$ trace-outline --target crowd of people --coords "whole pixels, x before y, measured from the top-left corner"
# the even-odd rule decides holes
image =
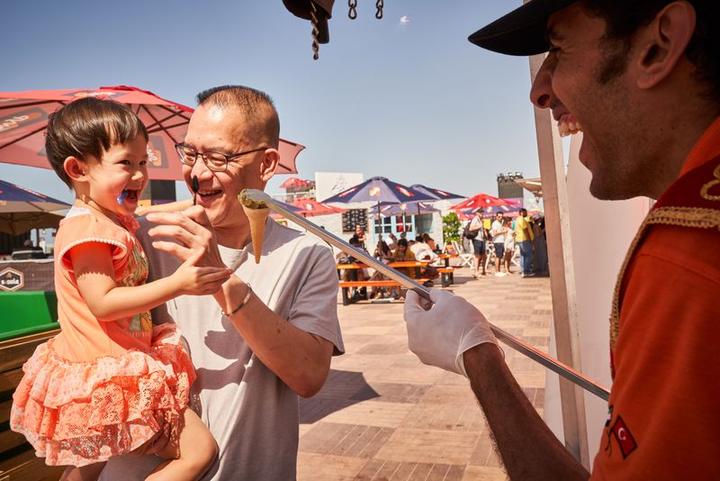
[[[474,254],[473,275],[476,278],[487,275],[487,267],[494,265],[494,276],[503,277],[513,273],[511,268],[512,264],[518,265],[523,277],[548,276],[548,264],[544,217],[533,218],[529,216],[527,210],[522,208],[514,219],[505,216],[500,212],[496,213],[493,220],[483,218],[483,209],[478,209],[471,220],[463,228],[463,244],[465,249]]]

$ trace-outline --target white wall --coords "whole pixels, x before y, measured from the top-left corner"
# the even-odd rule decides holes
[[[589,192],[591,173],[578,161],[578,152],[583,134],[577,134],[571,139],[567,178],[567,184],[572,245],[576,284],[576,293],[582,369],[584,373],[607,387],[611,386],[609,352],[609,315],[616,278],[630,243],[651,205],[650,199],[642,198],[613,202],[596,200]],[[607,416],[607,403],[586,392],[585,399],[589,451],[591,461],[598,449],[602,428]],[[563,440],[558,376],[548,371],[545,401],[545,421],[559,438]],[[554,338],[551,334],[551,355],[556,356]]]

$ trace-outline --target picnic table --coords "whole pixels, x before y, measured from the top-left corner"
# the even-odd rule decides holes
[[[370,267],[365,264],[357,262],[355,263],[341,263],[337,264],[338,274],[341,280],[340,285],[342,292],[343,305],[350,305],[355,299],[350,297],[349,292],[351,288],[384,287],[384,288],[395,287],[399,287],[401,283],[390,279],[358,280],[357,271]],[[397,261],[386,264],[390,267],[397,269],[407,269],[414,268],[414,279],[421,284],[430,280],[421,278],[423,268],[431,264],[431,261]],[[446,258],[446,267],[438,268],[441,278],[442,286],[447,287],[454,282],[453,272],[453,268],[448,266]],[[341,271],[348,271],[348,280],[342,280]]]

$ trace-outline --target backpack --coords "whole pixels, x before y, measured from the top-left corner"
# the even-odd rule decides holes
[[[471,230],[470,227],[471,223],[468,223],[464,228],[463,233],[463,237],[473,240],[476,239],[480,231],[479,229],[477,230]]]

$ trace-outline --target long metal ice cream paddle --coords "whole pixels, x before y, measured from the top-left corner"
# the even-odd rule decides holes
[[[280,203],[276,201],[263,191],[251,189],[247,189],[240,195],[252,201],[253,205],[247,207],[256,208],[264,206],[297,224],[339,249],[386,276],[398,282],[403,286],[414,291],[425,300],[430,301],[429,289],[425,287],[398,271],[376,260],[366,252],[355,248],[333,234],[310,222],[306,219],[288,210]],[[510,347],[588,391],[607,401],[609,397],[609,391],[601,385],[522,340],[517,338],[493,324],[488,323],[497,338]]]

